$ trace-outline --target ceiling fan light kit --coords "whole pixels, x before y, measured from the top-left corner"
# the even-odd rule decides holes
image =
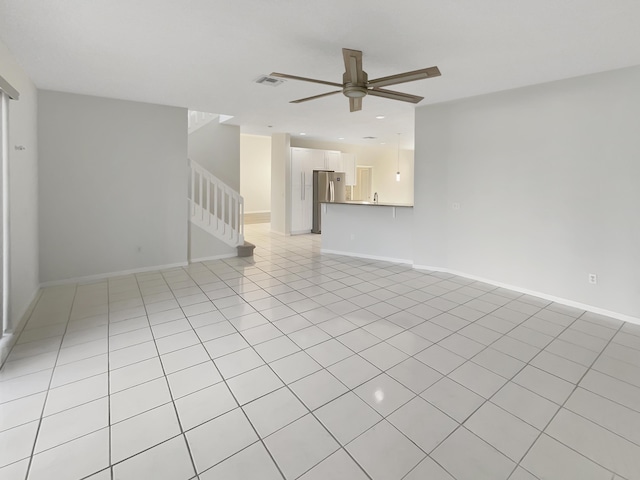
[[[273,72],[269,76],[315,83],[342,88],[334,91],[292,101],[289,103],[300,103],[340,93],[349,98],[351,112],[362,110],[362,98],[369,95],[417,104],[421,101],[423,97],[381,88],[382,87],[440,76],[441,74],[437,66],[417,70],[380,78],[369,81],[367,73],[362,68],[362,51],[342,48],[345,67],[342,84],[281,73]]]
[[[343,90],[344,95],[349,98],[362,98],[366,96],[368,92],[367,93],[367,88],[355,85],[346,85]]]

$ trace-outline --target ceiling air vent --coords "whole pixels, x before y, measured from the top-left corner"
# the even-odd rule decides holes
[[[378,138],[376,137],[370,136],[366,136],[364,137],[363,138],[363,139],[372,140]]]
[[[266,75],[262,75],[255,80],[255,83],[271,86],[275,87],[285,82],[281,79],[273,77]]]

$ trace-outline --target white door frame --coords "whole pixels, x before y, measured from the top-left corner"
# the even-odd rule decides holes
[[[367,201],[371,201],[371,197],[373,188],[372,189],[373,166],[357,165],[356,168],[356,187],[359,198],[353,200]],[[361,175],[360,175],[363,170],[369,170],[369,179],[368,184],[369,194],[369,198],[362,198],[362,188]]]

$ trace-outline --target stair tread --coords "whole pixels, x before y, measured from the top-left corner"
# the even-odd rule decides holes
[[[239,257],[248,257],[253,255],[253,250],[255,249],[255,245],[249,242],[245,241],[243,245],[239,245],[237,246],[238,254]]]

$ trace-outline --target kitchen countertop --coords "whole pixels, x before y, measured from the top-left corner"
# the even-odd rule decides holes
[[[398,203],[394,203],[378,202],[378,203],[363,201],[345,201],[343,202],[320,202],[323,203],[327,203],[349,205],[355,205],[378,206],[402,207],[408,207],[412,208],[414,206],[411,204]]]

